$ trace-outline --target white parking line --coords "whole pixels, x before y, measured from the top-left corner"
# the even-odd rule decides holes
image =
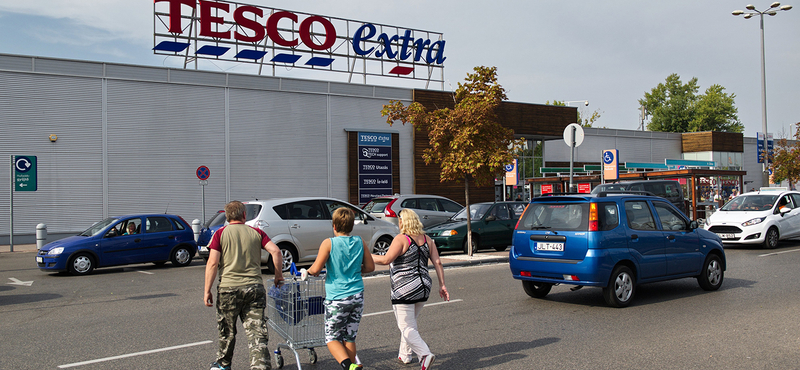
[[[425,307],[439,305],[453,303],[460,302],[464,301],[461,299],[455,299],[457,300],[446,301],[434,303],[426,304]],[[367,314],[363,314],[362,317],[374,316],[379,315],[391,313],[394,311],[390,310],[389,311],[385,311],[375,312]]]
[[[58,366],[58,368],[68,368],[103,362],[115,360],[124,358],[137,356],[161,352],[177,349],[213,343],[213,341],[208,340],[206,341],[198,342],[175,346],[151,350],[128,354],[110,357],[75,363],[63,365]]]
[[[759,257],[762,257],[776,255],[787,253],[800,251],[800,249],[791,249],[793,250],[788,250],[777,252],[770,253],[759,255]]]
[[[139,270],[135,270],[136,272],[140,272],[140,273],[153,275],[154,273],[152,272]]]

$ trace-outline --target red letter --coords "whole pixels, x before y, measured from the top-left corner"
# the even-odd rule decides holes
[[[273,42],[279,45],[289,47],[297,46],[299,42],[295,39],[290,41],[284,40],[278,31],[278,21],[282,18],[287,18],[291,19],[295,24],[298,19],[297,15],[292,13],[283,11],[284,12],[277,12],[270,16],[267,21],[266,26],[267,35],[273,40]]]
[[[255,36],[248,36],[244,34],[240,34],[238,31],[234,32],[234,39],[246,42],[258,42],[265,37],[266,30],[258,21],[249,19],[244,16],[243,13],[248,12],[255,14],[258,17],[263,17],[263,11],[259,8],[252,6],[239,6],[234,12],[234,22],[244,28],[252,30],[255,32]]]
[[[224,19],[221,17],[215,17],[211,15],[211,8],[220,9],[228,13],[229,9],[229,4],[225,3],[220,3],[203,0],[199,0],[200,8],[200,36],[205,36],[217,38],[230,39],[230,31],[220,32],[212,31],[211,23],[224,25]]]
[[[299,31],[301,39],[305,45],[314,50],[325,50],[333,46],[336,41],[336,31],[334,25],[327,19],[320,16],[312,16],[307,18],[301,23]],[[315,44],[311,35],[311,26],[314,21],[321,23],[325,29],[325,41],[320,45]]]
[[[194,9],[196,2],[195,0],[153,0],[156,2],[169,1],[169,33],[175,33],[180,34],[182,33],[181,16],[181,5],[185,5],[190,6]]]

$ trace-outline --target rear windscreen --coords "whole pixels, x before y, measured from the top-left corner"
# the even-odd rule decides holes
[[[370,213],[379,213],[383,212],[386,206],[392,199],[374,199],[367,203],[363,208],[364,211]]]
[[[519,223],[517,230],[544,230],[567,231],[588,231],[589,203],[575,203],[571,204],[559,203],[555,204],[541,203],[531,203]]]
[[[254,219],[259,215],[262,208],[261,204],[249,203],[245,204],[246,220],[247,221],[253,220]]]

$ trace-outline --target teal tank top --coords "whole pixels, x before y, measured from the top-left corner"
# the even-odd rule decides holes
[[[364,286],[361,274],[364,250],[361,238],[357,236],[338,236],[331,239],[331,250],[330,255],[326,263],[326,278],[325,287],[327,300],[339,300],[363,292]]]

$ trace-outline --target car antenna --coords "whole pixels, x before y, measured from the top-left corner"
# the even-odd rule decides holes
[[[167,214],[169,206],[169,201],[165,210],[164,214]]]

